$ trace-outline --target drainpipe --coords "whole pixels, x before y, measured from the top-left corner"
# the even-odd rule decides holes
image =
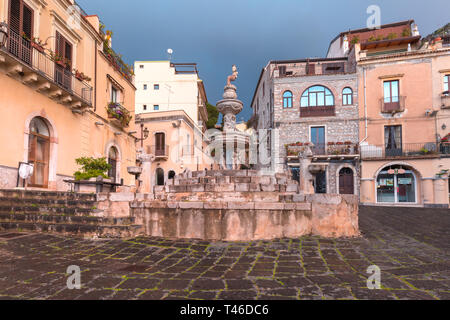
[[[360,141],[360,145],[367,140],[368,136],[368,125],[367,110],[366,91],[366,70],[364,66],[363,68],[363,72],[364,90],[364,109],[365,127],[365,137]]]
[[[94,112],[96,112],[96,106],[97,88],[97,52],[97,39],[95,39],[94,55],[95,57],[95,69],[94,74],[95,72],[94,79]]]

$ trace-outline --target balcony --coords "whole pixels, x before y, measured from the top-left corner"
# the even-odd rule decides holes
[[[316,107],[301,107],[300,110],[300,117],[325,117],[334,116],[336,115],[335,110],[335,106],[318,106]]]
[[[442,94],[441,97],[442,104],[441,108],[445,109],[450,108],[450,94],[446,93],[447,94]]]
[[[384,145],[367,145],[361,146],[361,159],[366,160],[392,159],[403,158],[433,158],[442,155],[450,155],[450,145],[444,143],[428,142],[422,143],[405,143],[397,147],[387,147]]]
[[[386,113],[395,114],[396,113],[405,111],[405,105],[406,97],[404,96],[400,96],[398,97],[392,97],[392,99],[384,98],[380,99],[381,107],[381,111],[382,113]]]
[[[115,125],[119,127],[128,127],[130,122],[132,118],[132,116],[128,110],[119,103],[115,102],[110,102],[106,108],[108,115],[108,119]]]
[[[168,159],[169,155],[169,146],[167,145],[161,145],[163,146],[158,145],[156,146],[148,146],[147,149],[147,153],[149,154],[153,154],[157,160],[161,160]]]
[[[11,30],[10,31],[6,47],[0,48],[0,66],[3,66],[7,74],[15,78],[19,77],[23,83],[44,94],[58,102],[68,106],[73,110],[82,110],[92,106],[92,87],[84,81],[77,78],[68,67],[57,62],[40,47]]]
[[[338,159],[342,159],[355,158],[359,157],[359,145],[355,143],[349,142],[330,142],[327,144],[317,144],[315,145],[311,143],[298,143],[286,146],[288,158],[296,158],[300,155],[305,154],[305,156],[310,149],[313,160],[326,159],[324,160]]]

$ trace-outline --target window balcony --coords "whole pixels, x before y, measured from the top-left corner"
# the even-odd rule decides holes
[[[393,97],[392,99],[384,98],[380,99],[381,107],[381,112],[384,113],[390,113],[392,114],[405,111],[405,105],[406,97],[404,96],[401,96],[397,97]]]
[[[5,47],[0,48],[0,63],[8,75],[15,78],[19,78],[25,84],[59,102],[68,106],[74,110],[82,110],[86,108],[92,107],[92,87],[84,81],[77,78],[68,67],[57,62],[40,47],[31,41],[24,38],[12,30],[10,30],[7,42]]]
[[[115,102],[110,102],[106,108],[108,115],[108,119],[115,125],[119,127],[128,127],[130,122],[132,118],[132,116],[128,110],[119,103]]]
[[[336,115],[335,110],[335,106],[314,106],[312,107],[301,107],[300,110],[300,117],[325,117],[334,116]]]
[[[361,146],[361,159],[366,160],[378,160],[404,158],[433,158],[442,155],[450,155],[450,149],[443,143],[439,144],[435,142],[428,142],[423,143],[406,143],[396,146],[387,147],[384,145],[365,145]]]
[[[167,145],[154,145],[152,146],[148,146],[147,148],[147,152],[148,154],[152,154],[154,155],[156,159],[161,160],[168,159],[169,155],[169,146]]]
[[[448,93],[444,94],[442,94],[441,97],[442,104],[441,108],[445,109],[450,108],[450,94]]]

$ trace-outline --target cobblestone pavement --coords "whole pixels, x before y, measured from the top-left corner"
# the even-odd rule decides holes
[[[117,240],[99,240],[95,241],[44,234],[10,235],[0,233],[0,299],[213,299],[433,299],[450,299],[450,210],[361,207],[360,224],[363,237],[356,239],[327,239],[316,237],[235,243],[212,243],[205,241],[181,241],[152,238],[139,238],[127,241]],[[82,271],[81,277],[82,287],[79,291],[66,289],[66,270],[69,265],[79,265]],[[381,268],[382,290],[369,290],[366,285],[367,267],[374,264]]]

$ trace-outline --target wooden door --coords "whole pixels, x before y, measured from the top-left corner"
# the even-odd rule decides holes
[[[353,172],[354,171],[349,168],[344,168],[340,171],[339,176],[339,193],[342,194],[354,194],[354,176]]]
[[[155,155],[158,156],[164,156],[165,154],[165,134],[163,133],[156,133],[155,138]]]
[[[32,130],[30,130],[29,143],[28,162],[34,166],[33,176],[32,174],[30,186],[37,187],[48,188],[49,162],[50,138],[46,130],[42,130],[42,122],[39,127],[32,127]]]

